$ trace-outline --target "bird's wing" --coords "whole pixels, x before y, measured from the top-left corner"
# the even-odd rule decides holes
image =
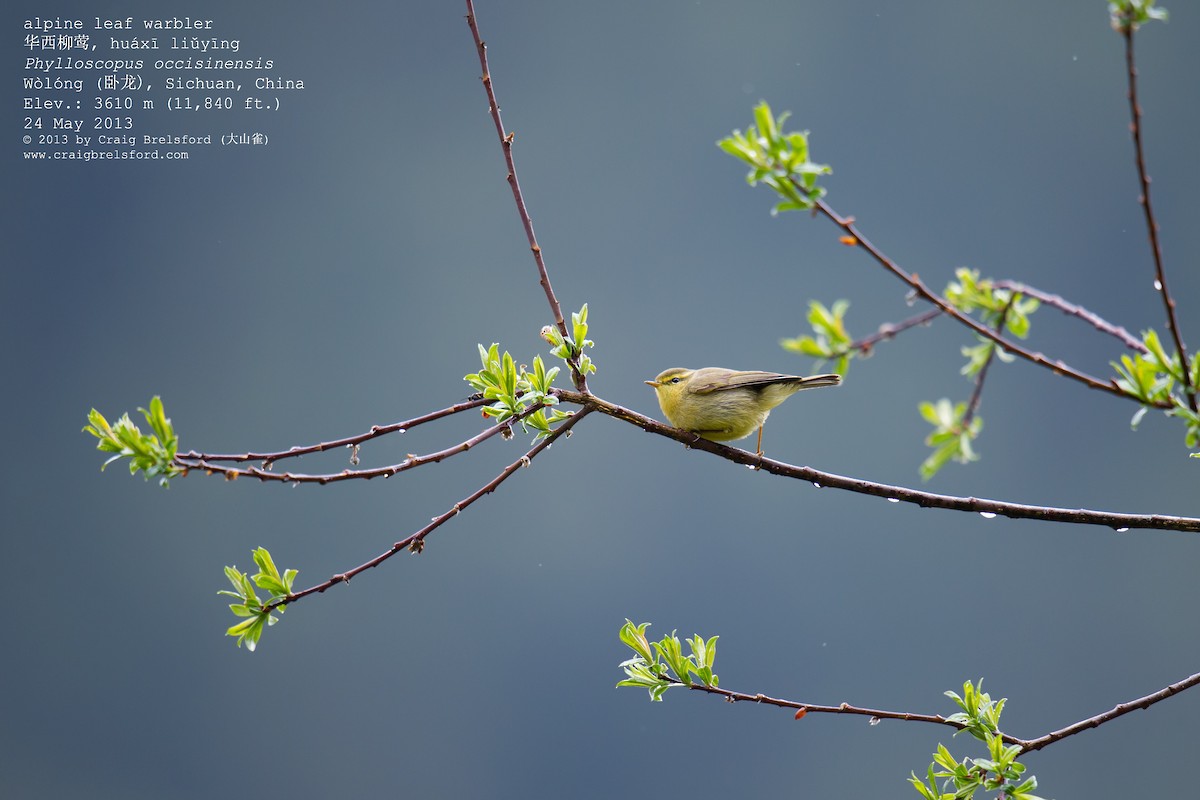
[[[748,371],[729,376],[728,374],[707,380],[703,374],[694,375],[691,388],[692,392],[698,394],[705,394],[738,388],[757,388],[791,379],[798,379],[797,377],[771,372]]]

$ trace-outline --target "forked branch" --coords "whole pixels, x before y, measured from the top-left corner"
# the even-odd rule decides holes
[[[563,422],[550,434],[539,441],[523,455],[506,467],[492,479],[436,517],[417,531],[394,543],[392,547],[366,562],[352,569],[334,575],[320,583],[290,595],[278,602],[265,607],[263,611],[268,612],[279,606],[288,605],[310,595],[322,593],[336,585],[346,583],[359,574],[383,563],[395,555],[405,550],[418,553],[423,550],[425,538],[484,496],[493,492],[505,481],[520,469],[531,465],[533,459],[560,437],[568,434],[573,427],[589,413],[590,409],[584,408]],[[508,429],[509,422],[496,427]]]
[[[1071,367],[1061,360],[1052,360],[1039,352],[1034,352],[1009,339],[956,309],[947,299],[927,286],[917,274],[907,272],[864,236],[855,224],[855,218],[841,216],[823,199],[818,198],[813,201],[814,208],[844,230],[853,244],[868,253],[872,259],[906,284],[922,299],[931,303],[943,312],[982,337],[989,339],[1011,353],[1092,388],[1127,399],[1136,399],[1111,381],[1104,381]],[[1172,404],[1165,400],[1147,404],[1164,409],[1172,408]],[[807,191],[800,183],[792,179],[798,190]]]

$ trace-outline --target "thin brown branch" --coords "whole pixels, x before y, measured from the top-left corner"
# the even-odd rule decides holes
[[[491,426],[477,435],[448,448],[424,455],[410,455],[403,462],[387,466],[368,469],[347,469],[337,473],[315,474],[288,472],[278,473],[256,466],[239,468],[213,463],[203,458],[194,459],[189,456],[176,456],[174,462],[186,470],[203,470],[209,474],[221,474],[229,481],[243,477],[254,478],[264,482],[298,483],[314,483],[322,485],[349,480],[368,480],[378,477],[389,478],[399,473],[430,463],[436,463],[468,450],[496,435],[511,430],[511,425],[506,423]],[[542,405],[533,405],[513,418],[512,422],[518,422],[540,409]]]
[[[874,346],[881,342],[890,340],[900,333],[912,328],[927,324],[937,317],[944,313],[942,309],[935,307],[897,323],[885,323],[880,326],[876,333],[855,341],[847,347],[845,352],[859,351],[865,356],[869,355]]]
[[[293,447],[285,451],[232,454],[216,454],[200,453],[193,450],[176,456],[176,462],[182,464],[181,460],[210,462],[219,461],[231,461],[235,462],[258,461],[264,462],[264,469],[276,461],[339,448],[355,446],[372,439],[393,433],[403,433],[422,424],[485,405],[491,401],[480,398],[465,401],[409,420],[382,426],[372,426],[370,430],[364,433],[331,441],[300,447]]]
[[[842,217],[823,200],[817,199],[814,208],[844,230],[854,241],[855,246],[862,248],[878,263],[907,285],[921,298],[933,304],[949,316],[978,334],[995,342],[1011,353],[1048,369],[1055,373],[1080,382],[1092,388],[1143,404],[1165,409],[1173,407],[1169,401],[1164,401],[1148,404],[1119,388],[1114,381],[1103,381],[1071,367],[1061,360],[1052,360],[1041,353],[1034,352],[1006,338],[959,311],[946,299],[929,288],[916,273],[908,273],[861,234],[853,217]],[[798,182],[796,188],[806,191]]]
[[[1144,354],[1149,351],[1142,342],[1131,334],[1123,327],[1110,323],[1094,313],[1055,294],[1044,292],[1021,282],[1009,280],[994,281],[994,288],[1020,293],[1033,298],[1044,304],[1055,308],[1068,315],[1074,316],[1089,323],[1098,330],[1119,339],[1126,347]]]
[[[892,720],[938,724],[961,730],[967,728],[965,724],[949,720],[945,716],[908,712],[898,712],[854,706],[847,703],[842,703],[835,706],[798,702],[772,697],[762,694],[748,694],[701,684],[686,685],[674,679],[667,679],[674,684],[696,690],[725,697],[728,702],[748,702],[773,706],[811,713],[844,714],[866,716],[874,723],[879,720],[888,719]],[[1002,740],[1010,744],[1024,744],[1023,740],[1001,733]]]
[[[1200,684],[1200,673],[1195,673],[1187,678],[1148,695],[1128,702],[1119,704],[1109,711],[1096,715],[1035,739],[1020,742],[1023,752],[1035,751],[1080,732],[1096,727],[1133,711],[1145,709],[1176,694]]]
[[[556,326],[563,337],[567,339],[573,338],[565,322],[558,299],[553,291],[540,246],[537,240],[518,179],[513,154],[514,132],[505,132],[487,58],[487,45],[481,37],[472,0],[466,0],[467,10],[467,21],[473,36],[482,71],[481,79],[487,95],[489,108],[503,152],[508,171],[507,179],[539,273],[539,280],[551,309]],[[576,389],[584,393],[588,391],[586,377],[579,371],[577,359],[572,358],[568,363]]]
[[[961,423],[963,429],[967,429],[978,410],[982,397],[983,389],[988,371],[998,352],[998,345],[993,344],[986,359],[976,376],[972,393]],[[995,330],[999,333],[1003,331],[1008,315],[1013,303],[1018,297],[1018,293],[1012,293],[995,326]]]
[[[1120,532],[1132,529],[1145,529],[1200,532],[1200,518],[1148,514],[1134,514],[1030,505],[982,498],[941,495],[899,486],[878,483],[794,465],[759,456],[747,451],[703,439],[691,432],[675,428],[593,395],[556,389],[555,394],[563,400],[635,425],[648,432],[676,440],[690,448],[704,451],[733,462],[781,476],[810,482],[819,488],[828,487],[884,498],[892,502],[910,503],[925,508],[938,508],[977,513],[986,518],[1005,516],[1011,518],[1106,526]]]
[[[400,552],[409,549],[420,553],[426,537],[481,498],[494,491],[506,480],[521,468],[531,465],[533,459],[560,437],[568,433],[576,423],[590,413],[591,408],[584,408],[564,421],[548,436],[542,439],[518,459],[510,464],[491,480],[461,500],[416,532],[397,542],[389,549],[366,562],[345,572],[334,575],[325,581],[293,594],[276,603],[263,607],[265,612],[281,606],[290,604],[307,596],[322,593],[336,585],[347,583],[355,576],[381,564]]]
[[[872,722],[885,719],[922,722],[943,725],[960,730],[968,726],[942,716],[909,712],[899,712],[859,707],[844,703],[835,706],[807,703],[776,698],[761,694],[749,694],[701,684],[686,685],[675,679],[667,679],[673,684],[724,697],[730,702],[751,702],[811,713],[849,714],[870,717]],[[1110,710],[1034,739],[1024,739],[1001,733],[1001,737],[1006,743],[1017,745],[1023,754],[1036,751],[1086,730],[1098,727],[1135,710],[1142,710],[1179,693],[1200,684],[1200,672],[1146,696],[1116,706]]]
[[[1134,144],[1136,164],[1141,193],[1139,201],[1144,211],[1155,270],[1155,287],[1160,293],[1166,310],[1168,327],[1180,358],[1183,375],[1182,383],[1188,404],[1192,411],[1198,411],[1196,392],[1190,372],[1189,361],[1176,314],[1175,302],[1168,288],[1159,237],[1159,227],[1152,208],[1150,192],[1150,180],[1146,167],[1141,126],[1141,112],[1137,92],[1137,73],[1134,56],[1134,33],[1132,25],[1126,25],[1120,30],[1125,41],[1125,54],[1128,82],[1128,97],[1131,114],[1130,127]]]

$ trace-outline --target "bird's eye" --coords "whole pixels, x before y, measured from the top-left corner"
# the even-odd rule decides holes
[[[675,377],[670,380],[670,383],[674,384],[678,384],[679,383],[681,379],[679,377]]]

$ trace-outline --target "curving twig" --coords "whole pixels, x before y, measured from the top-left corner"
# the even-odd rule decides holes
[[[1195,412],[1199,410],[1197,402],[1196,390],[1191,377],[1188,357],[1176,315],[1175,302],[1168,289],[1159,237],[1159,227],[1152,209],[1150,194],[1150,180],[1146,168],[1141,129],[1141,112],[1137,94],[1137,73],[1134,56],[1134,25],[1125,25],[1119,30],[1125,42],[1125,57],[1128,80],[1128,96],[1131,112],[1130,127],[1134,144],[1136,164],[1141,191],[1139,201],[1144,211],[1155,269],[1155,287],[1160,293],[1166,310],[1168,326],[1180,358],[1183,375],[1182,383],[1189,407]]]
[[[378,477],[389,478],[399,473],[430,463],[436,463],[457,454],[464,452],[498,434],[512,429],[506,424],[493,425],[475,436],[448,448],[425,455],[410,455],[403,462],[383,467],[356,470],[346,469],[338,473],[312,474],[288,472],[280,473],[272,472],[268,468],[255,466],[239,468],[214,463],[211,458],[176,455],[174,462],[186,470],[203,470],[209,474],[220,474],[230,481],[244,476],[265,482],[298,483],[316,483],[321,485],[348,480],[363,479],[367,480]],[[538,404],[529,407],[514,417],[512,421],[520,421],[545,406]]]
[[[211,454],[194,451],[177,455],[176,460],[201,461],[205,462],[222,461],[244,462],[249,461],[262,461],[265,470],[275,461],[345,447],[351,447],[372,439],[393,433],[403,433],[419,425],[487,404],[491,401],[479,397],[469,399],[446,408],[404,421],[382,426],[372,426],[370,430],[364,433],[331,441],[300,447],[293,447],[285,451],[269,452],[251,452],[239,454]]]
[[[541,250],[535,235],[531,218],[528,212],[518,179],[512,149],[515,133],[505,132],[488,64],[486,45],[479,32],[475,14],[473,0],[466,0],[468,24],[472,33],[482,70],[481,78],[488,98],[489,108],[501,144],[508,170],[507,179],[539,273],[539,280],[551,309],[557,328],[564,339],[571,339],[571,334],[567,328],[559,302],[552,288]],[[586,377],[579,369],[577,359],[573,357],[568,362],[576,389],[584,393],[588,392]]]
[[[687,685],[673,678],[664,679],[675,685],[724,697],[729,702],[748,702],[792,709],[806,713],[844,714],[870,717],[872,723],[885,719],[913,722],[921,722],[944,725],[959,730],[968,728],[966,724],[950,720],[944,716],[910,712],[900,712],[854,706],[844,702],[837,705],[814,704],[771,697],[761,693],[749,694],[697,683]],[[1024,744],[1023,740],[1006,734],[1001,734],[1002,739],[1009,744]]]
[[[977,374],[974,384],[973,390],[961,423],[964,430],[968,427],[977,412],[982,399],[982,393],[987,374],[992,363],[996,356],[998,345],[993,344],[984,363]],[[1009,312],[1018,295],[1015,291],[1010,296],[995,326],[997,333],[1002,332]]]
[[[1195,673],[1187,678],[1141,698],[1119,704],[1108,711],[1080,721],[1061,729],[1032,740],[1019,742],[1024,753],[1039,750],[1056,742],[1085,730],[1097,727],[1132,711],[1145,709],[1180,692],[1200,684],[1200,673]]]
[[[1044,304],[1056,308],[1066,314],[1077,317],[1087,322],[1100,331],[1116,337],[1127,347],[1144,354],[1149,352],[1144,344],[1122,327],[1108,322],[1096,314],[1055,294],[1044,292],[1021,282],[1010,280],[1001,280],[993,282],[995,288],[1008,290],[1032,297]]]
[[[876,333],[870,335],[854,341],[846,347],[845,351],[834,354],[840,356],[850,352],[859,351],[864,357],[868,356],[876,345],[881,342],[890,340],[899,334],[911,328],[926,325],[934,319],[944,313],[942,309],[935,307],[897,323],[885,323],[880,325]]]

